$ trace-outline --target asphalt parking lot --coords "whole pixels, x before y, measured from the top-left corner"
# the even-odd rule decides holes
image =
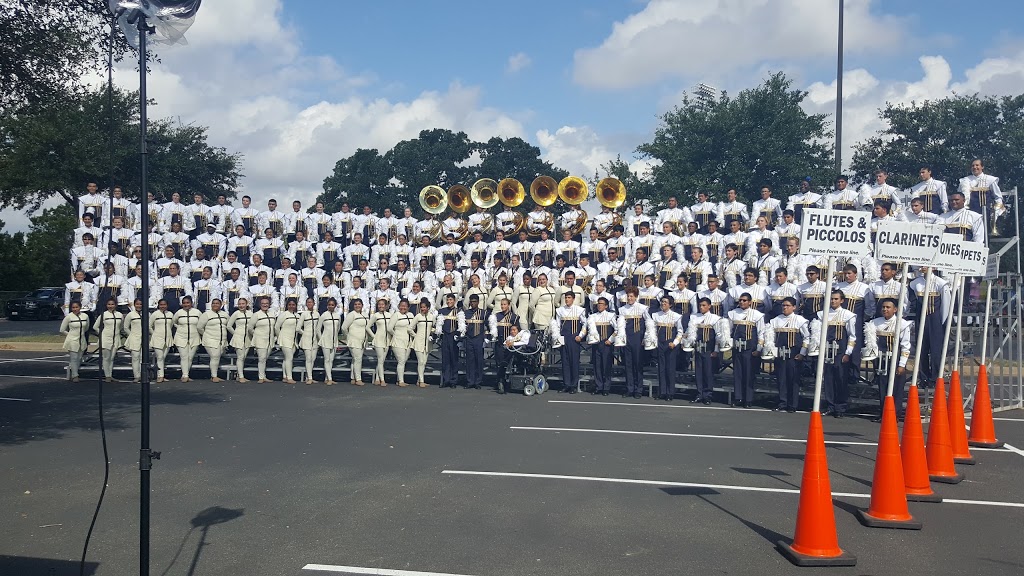
[[[549,393],[534,397],[465,390],[221,383],[197,382],[153,385],[153,448],[164,453],[153,469],[152,573],[162,575],[263,575],[370,574],[553,575],[634,574],[806,574],[779,555],[774,542],[793,536],[808,415],[640,400]],[[63,380],[63,357],[55,353],[4,353],[0,353],[0,460],[5,480],[0,486],[0,575],[77,574],[77,561],[103,476],[95,382],[72,385]],[[852,514],[868,505],[878,427],[865,418],[825,419],[826,438],[836,515],[840,544],[859,558],[856,568],[831,569],[838,574],[1020,574],[1024,569],[1024,453],[1007,449],[974,452],[979,465],[958,467],[967,479],[959,485],[933,484],[937,493],[956,502],[909,505],[924,527],[920,532],[862,528]],[[90,550],[88,574],[121,575],[137,572],[139,398],[137,386],[117,382],[104,387],[112,475]],[[998,412],[997,434],[1013,447],[1024,447],[1024,413]]]

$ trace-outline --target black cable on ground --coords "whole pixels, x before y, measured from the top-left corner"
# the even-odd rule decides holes
[[[109,480],[110,464],[108,446],[105,428],[103,397],[102,344],[103,312],[100,313],[100,329],[99,352],[100,368],[97,379],[98,399],[98,411],[104,466],[103,482],[101,489],[84,542],[79,569],[80,576],[86,576],[86,561],[90,542],[105,496]],[[108,77],[107,85],[108,129],[108,151],[111,160],[109,189],[110,199],[110,208],[108,218],[110,226],[108,229],[112,229],[112,222],[114,205],[113,198],[114,179],[113,154],[113,89],[112,80],[114,35],[117,28],[116,18],[112,18],[110,36],[108,42],[107,59]],[[108,245],[108,254],[107,263],[111,261]],[[110,240],[114,239],[111,233]]]

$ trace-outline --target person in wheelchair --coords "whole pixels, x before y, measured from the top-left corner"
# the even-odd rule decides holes
[[[504,349],[510,353],[504,355],[498,363],[498,371],[499,391],[508,388],[509,383],[508,373],[512,367],[521,369],[525,372],[531,365],[539,363],[536,356],[539,349],[538,343],[529,330],[523,329],[516,322],[509,326],[509,335],[503,343]]]

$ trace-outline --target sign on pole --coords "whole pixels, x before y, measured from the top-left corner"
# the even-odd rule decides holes
[[[988,260],[984,277],[985,280],[994,280],[998,278],[999,273],[999,269],[1000,259],[995,256],[990,256]]]
[[[928,265],[932,263],[939,249],[944,231],[944,226],[940,224],[931,224],[920,222],[905,222],[893,220],[884,220],[879,223],[876,233],[875,259],[880,262],[895,262],[913,265]]]
[[[848,257],[867,257],[871,251],[870,234],[870,222],[871,212],[816,209],[804,209],[800,235],[800,255]]]
[[[965,241],[961,235],[946,233],[943,237],[938,251],[932,264],[935,267],[946,272],[957,273],[967,276],[983,276],[986,272],[989,255],[988,249],[982,242]]]

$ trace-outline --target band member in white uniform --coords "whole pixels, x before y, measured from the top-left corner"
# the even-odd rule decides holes
[[[62,321],[58,332],[66,336],[62,348],[68,351],[69,356],[68,377],[71,382],[79,382],[79,371],[82,358],[88,347],[88,337],[90,329],[90,320],[88,315],[82,311],[81,303],[73,301],[69,306],[69,311]]]
[[[1003,197],[999,185],[999,178],[985,174],[982,160],[974,159],[971,164],[971,170],[972,174],[960,179],[958,189],[965,196],[969,210],[983,215],[986,208],[991,214],[992,210],[998,218],[1005,210],[1003,203]]]
[[[99,336],[99,347],[101,351],[102,369],[106,382],[112,382],[113,363],[116,357],[117,350],[121,345],[121,336],[123,320],[123,313],[116,311],[117,305],[115,300],[111,299],[104,304],[106,309],[94,322],[93,329]]]
[[[407,361],[409,357],[415,329],[415,317],[409,310],[409,301],[404,299],[399,302],[398,312],[394,314],[391,322],[388,327],[391,349],[396,359],[397,386],[402,387],[409,386],[405,381],[405,372]]]
[[[256,296],[257,305],[259,309],[254,313],[251,321],[248,325],[248,330],[251,341],[251,345],[257,354],[258,364],[258,383],[264,383],[269,382],[266,372],[267,360],[274,345],[275,333],[275,316],[270,312],[271,302],[269,298]]]
[[[671,309],[675,301],[669,296],[662,296],[660,300],[660,310],[650,315],[651,320],[647,325],[647,339],[657,343],[657,361],[659,392],[659,399],[670,401],[674,400],[677,368],[677,351],[686,334],[682,324],[682,316]]]
[[[141,361],[143,345],[142,336],[142,317],[141,315],[143,303],[141,299],[136,298],[133,303],[133,310],[125,316],[122,326],[122,332],[124,336],[124,345],[131,355],[131,364],[133,375],[133,382],[137,383],[141,382]]]
[[[836,180],[834,191],[824,197],[824,208],[831,210],[857,210],[861,208],[860,203],[859,192],[853,188],[848,187],[848,177],[840,175]]]
[[[939,222],[945,225],[945,232],[961,234],[965,240],[981,242],[987,245],[986,227],[982,215],[965,207],[966,195],[958,190],[949,193],[948,198],[951,209],[940,217]]]
[[[218,376],[221,358],[228,343],[228,326],[230,319],[227,313],[222,308],[223,302],[218,298],[214,298],[210,303],[209,309],[199,318],[198,329],[201,335],[201,343],[209,358],[209,365],[212,382],[219,382],[223,381]]]
[[[334,385],[333,374],[333,363],[339,341],[339,335],[342,325],[341,315],[337,309],[339,303],[332,298],[328,303],[328,309],[319,316],[316,332],[318,336],[318,342],[324,357],[325,385]],[[357,301],[360,309],[362,305],[361,301]],[[360,381],[357,385],[363,385]]]
[[[898,418],[902,420],[904,412],[903,402],[906,379],[906,367],[910,354],[914,322],[907,320],[899,321],[899,336],[896,335],[897,313],[897,304],[895,300],[887,298],[881,304],[882,316],[874,319],[864,324],[864,343],[866,355],[878,357],[875,363],[875,383],[878,389],[880,408],[884,408],[884,403],[888,388],[889,372],[891,365],[892,354],[898,354],[897,367],[893,390],[893,398]]]
[[[857,335],[856,315],[841,306],[845,297],[841,290],[834,289],[830,297],[830,307],[827,320],[826,350],[818,350],[825,311],[819,312],[810,325],[810,338],[807,348],[826,355],[822,388],[822,395],[827,407],[822,415],[832,415],[836,418],[843,418],[847,408],[849,382],[848,378],[851,373],[846,367],[852,362],[859,362],[859,358],[855,355]]]
[[[417,386],[423,388],[427,387],[425,380],[425,370],[432,346],[436,321],[436,314],[432,312],[429,301],[421,300],[418,304],[418,312],[415,317],[415,333],[412,343],[412,347],[417,357]]]
[[[318,335],[316,331],[319,318],[316,302],[313,298],[307,298],[305,302],[305,307],[300,316],[300,332],[301,334],[298,345],[303,352],[306,372],[306,384],[310,385],[315,383],[313,372],[318,349]]]
[[[298,338],[301,328],[302,316],[297,311],[297,300],[288,300],[285,307],[285,311],[279,314],[275,323],[276,341],[283,354],[282,369],[282,382],[289,384],[295,384],[296,382],[293,377],[293,362]]]
[[[732,358],[734,389],[733,406],[751,408],[754,397],[754,382],[760,357],[764,351],[767,334],[765,315],[751,307],[752,301],[750,294],[742,293],[737,300],[738,308],[729,311],[727,316],[732,340]]]
[[[174,336],[174,344],[179,354],[181,370],[181,382],[190,382],[190,371],[195,354],[200,342],[200,336],[198,328],[198,324],[201,314],[193,308],[193,301],[191,296],[186,296],[182,299],[181,308],[173,316],[173,322],[175,327]]]
[[[390,349],[390,332],[393,327],[393,315],[389,301],[380,297],[376,302],[376,309],[370,316],[367,328],[372,336],[371,342],[375,352],[376,360],[373,383],[378,386],[386,386],[384,371],[384,364]]]
[[[360,298],[351,302],[352,309],[345,316],[341,329],[345,333],[346,343],[352,358],[350,380],[353,385],[363,386],[362,375],[362,363],[367,339],[369,335],[370,315],[364,312],[364,303]],[[322,315],[321,320],[326,322],[325,317],[329,315],[330,307],[327,314]],[[327,349],[325,348],[324,352],[326,361]],[[379,384],[376,379],[373,384]]]
[[[946,183],[942,181],[936,180],[932,177],[932,171],[930,166],[922,166],[919,170],[920,182],[911,188],[912,199],[920,199],[922,202],[922,207],[925,212],[937,215],[940,215],[948,211],[948,203]]]
[[[165,362],[169,349],[174,343],[174,316],[168,309],[168,302],[162,299],[157,304],[157,309],[150,316],[150,346],[153,350],[157,367],[157,383],[165,382]]]
[[[244,366],[246,357],[251,347],[251,338],[249,332],[249,326],[252,321],[253,314],[249,309],[249,301],[247,297],[239,297],[236,303],[237,309],[231,316],[229,320],[228,329],[231,334],[230,344],[235,351],[236,359],[237,382],[242,383],[249,382],[244,376]]]
[[[710,312],[711,302],[709,298],[699,298],[698,303],[698,312],[692,315],[683,341],[694,350],[694,362],[697,387],[697,396],[690,402],[710,405],[714,386],[714,360],[723,350],[728,349],[732,344],[728,342],[729,334],[728,320]]]
[[[756,219],[762,217],[766,218],[768,229],[772,229],[775,225],[781,221],[783,209],[781,203],[778,199],[772,198],[772,190],[767,186],[763,186],[760,190],[761,199],[753,202],[752,205],[751,217]]]

